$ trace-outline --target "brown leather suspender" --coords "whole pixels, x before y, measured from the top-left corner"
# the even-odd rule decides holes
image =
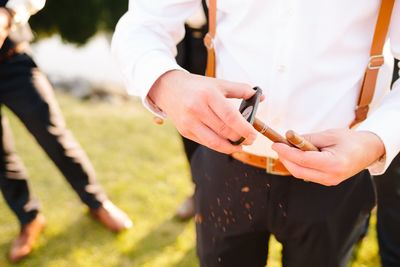
[[[376,85],[377,78],[380,67],[384,64],[383,49],[390,23],[391,16],[395,0],[382,0],[374,35],[373,42],[371,48],[369,61],[360,91],[358,103],[355,112],[355,118],[351,124],[350,128],[366,119],[371,101],[373,97]],[[207,59],[206,76],[211,77],[215,77],[216,62],[214,42],[214,39],[216,35],[216,0],[209,0],[209,31],[204,39],[204,43],[207,49],[208,55]]]
[[[361,88],[358,103],[355,112],[355,117],[353,121],[350,126],[351,127],[365,120],[367,116],[369,110],[369,106],[372,100],[375,90],[377,79],[378,73],[380,68],[384,62],[383,49],[385,42],[390,23],[393,8],[395,0],[382,0],[380,9],[376,25],[373,41],[370,52],[370,57]]]
[[[205,37],[204,38],[204,44],[207,50],[207,57],[206,76],[211,77],[215,77],[215,73],[216,61],[215,54],[214,39],[216,35],[216,16],[217,18],[216,9],[216,0],[211,0],[209,1],[208,12],[208,18],[209,30]]]

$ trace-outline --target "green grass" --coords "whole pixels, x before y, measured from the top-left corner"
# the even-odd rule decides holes
[[[188,167],[179,137],[170,123],[161,127],[153,124],[151,115],[136,102],[117,106],[93,102],[82,102],[61,94],[57,95],[68,125],[89,156],[97,172],[100,181],[112,200],[129,214],[134,221],[135,227],[127,232],[117,235],[108,232],[87,216],[87,212],[67,183],[17,119],[9,112],[2,112],[10,119],[16,141],[16,147],[31,176],[30,183],[33,194],[40,199],[43,206],[43,212],[47,219],[47,227],[31,257],[22,262],[17,266],[42,267],[82,267],[102,266],[107,267],[139,266],[143,267],[156,266],[190,267],[198,265],[195,253],[194,221],[187,223],[176,222],[173,218],[174,211],[179,204],[192,190]],[[18,233],[18,222],[0,197],[0,267],[12,266],[6,261],[6,254],[12,240]],[[351,266],[379,266],[378,262],[375,232],[371,231],[369,235],[357,252],[357,259]],[[268,267],[280,266],[280,245],[273,240]]]

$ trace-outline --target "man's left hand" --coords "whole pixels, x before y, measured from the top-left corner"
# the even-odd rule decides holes
[[[328,186],[332,186],[336,185],[358,173],[366,168],[385,154],[384,144],[378,136],[371,132],[363,131],[357,131],[346,129],[335,129],[317,133],[310,134],[303,136],[320,149],[320,152],[304,151],[278,143],[273,144],[272,148],[277,152],[281,161],[293,176],[308,181],[317,183]]]
[[[9,33],[9,32],[11,25],[12,16],[9,11],[5,8],[4,7],[0,7],[0,46],[1,48],[3,44]]]

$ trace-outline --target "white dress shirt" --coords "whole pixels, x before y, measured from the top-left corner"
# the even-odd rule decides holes
[[[217,0],[217,33],[215,43],[217,59],[217,78],[257,85],[263,89],[267,99],[259,105],[257,117],[282,134],[291,129],[301,133],[316,132],[334,128],[347,128],[353,119],[361,83],[369,58],[369,53],[381,0],[338,0],[334,1],[304,0]],[[151,110],[160,114],[147,100],[147,95],[154,82],[165,72],[181,68],[175,63],[176,44],[184,35],[183,23],[200,5],[201,0],[130,0],[129,10],[121,19],[116,29],[112,44],[113,53],[123,73],[128,91],[142,98],[145,105]],[[400,150],[400,85],[398,80],[395,84],[393,90],[389,92],[392,69],[392,58],[388,57],[379,75],[375,96],[367,120],[359,125],[358,130],[366,130],[377,134],[385,144],[386,157],[368,168],[374,174],[381,174]],[[396,0],[390,35],[392,54],[400,59],[400,3]],[[276,157],[276,153],[270,148],[271,143],[264,137],[259,135],[253,145],[243,148],[253,154]]]
[[[11,30],[8,37],[16,43],[30,42],[33,38],[32,32],[28,24],[28,21],[31,15],[33,15],[43,8],[47,0],[9,0],[5,6],[15,12],[12,25]]]
[[[14,21],[18,24],[25,24],[29,21],[30,16],[36,13],[44,7],[46,0],[9,0],[6,5],[7,8],[9,8],[15,12]]]

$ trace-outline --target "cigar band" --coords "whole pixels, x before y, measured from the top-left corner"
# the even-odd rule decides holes
[[[263,127],[260,131],[261,134],[265,133],[268,129],[268,126],[265,124],[263,124]]]
[[[301,142],[295,145],[298,146],[300,148],[304,147],[305,143],[305,140],[303,139],[301,139]]]

